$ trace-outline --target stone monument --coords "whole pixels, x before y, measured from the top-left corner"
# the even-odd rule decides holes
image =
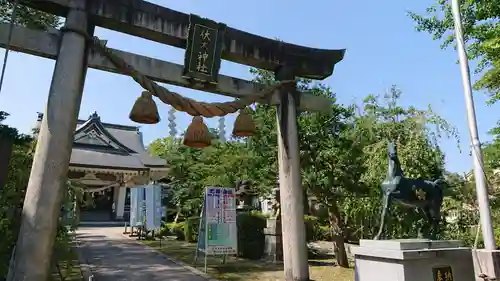
[[[420,281],[424,280],[445,281],[467,281],[474,280],[474,270],[471,249],[464,247],[462,241],[434,241],[426,239],[404,239],[400,240],[360,240],[360,246],[352,249],[355,259],[355,281]]]
[[[238,204],[237,205],[237,211],[250,211],[254,209],[253,202],[255,195],[250,186],[250,181],[246,180],[242,180],[244,181],[236,181],[235,186],[235,193]]]
[[[283,256],[282,233],[281,223],[280,198],[280,192],[279,187],[273,188],[273,195],[270,200],[272,203],[272,212],[271,217],[267,219],[266,226],[264,230],[265,240],[264,255],[264,259],[274,262],[278,262],[283,261]]]

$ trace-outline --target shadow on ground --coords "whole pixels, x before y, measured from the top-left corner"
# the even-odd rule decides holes
[[[243,280],[247,281],[260,280],[281,280],[283,273],[283,265],[279,263],[268,262],[261,260],[249,260],[231,256],[227,257],[227,264],[222,264],[223,256],[208,256],[207,261],[208,273],[216,278],[223,280],[238,281]],[[161,241],[144,241],[140,242],[164,253],[170,257],[183,262],[194,267],[194,259],[196,244],[177,240],[169,237]],[[309,264],[311,267],[311,272],[325,272],[325,276],[336,265],[333,261],[334,255],[321,251],[314,251],[309,260]],[[200,270],[204,271],[204,256],[201,252],[195,267]]]
[[[141,281],[145,280],[152,281],[162,280],[191,281],[201,281],[206,279],[169,260],[166,256],[193,266],[196,244],[173,240],[153,241],[135,241],[135,238],[127,239],[122,234],[124,228],[86,228],[78,230],[77,237],[82,243],[81,251],[99,281]],[[234,281],[256,281],[279,280],[283,279],[283,265],[270,262],[248,260],[232,257],[227,257],[227,263],[222,265],[223,257],[209,256],[207,260],[208,268],[208,274],[221,280]],[[347,281],[351,281],[352,271],[333,266],[333,255],[320,251],[309,259],[311,278],[319,281],[332,280]],[[204,263],[203,254],[200,254],[196,268],[203,271]]]
[[[332,261],[321,261],[313,260],[309,260],[309,262],[308,262],[310,266],[314,266],[318,267],[323,266],[336,266],[336,263]]]
[[[102,281],[114,281],[119,280],[128,281],[145,280],[156,281],[158,280],[201,281],[205,279],[168,260],[164,256],[149,248],[138,244],[134,241],[123,239],[116,239],[101,235],[94,235],[90,233],[80,233],[77,236],[81,243],[80,251],[89,264],[91,269],[97,280]]]
[[[77,239],[106,239],[107,237],[102,235],[98,235],[82,234],[76,234],[75,237]]]

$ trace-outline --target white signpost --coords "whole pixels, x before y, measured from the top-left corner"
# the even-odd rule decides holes
[[[148,231],[156,230],[161,228],[161,219],[163,215],[162,196],[162,190],[161,186],[153,185],[145,185],[143,186],[131,188],[130,195],[130,227],[141,227],[143,230]]]
[[[145,210],[146,214],[146,228],[149,232],[151,230],[156,230],[161,228],[161,219],[163,214],[162,199],[162,190],[161,186],[153,185],[146,185],[145,188],[145,198],[146,206]]]
[[[141,187],[130,188],[130,227],[135,227],[142,226],[143,219],[140,205],[141,207],[141,202],[143,202],[145,198],[144,197],[144,189],[145,188]]]
[[[207,255],[224,255],[224,262],[227,255],[233,255],[237,254],[237,236],[236,213],[236,207],[235,188],[207,187],[205,193],[200,219],[197,247],[195,255],[195,259],[194,263],[196,264],[199,252],[204,252],[205,273],[207,270]]]

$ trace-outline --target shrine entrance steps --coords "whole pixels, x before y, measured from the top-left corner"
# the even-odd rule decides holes
[[[76,237],[80,243],[79,252],[82,258],[88,266],[93,275],[95,281],[157,281],[161,280],[184,281],[207,281],[207,278],[197,275],[188,269],[169,260],[163,255],[150,248],[122,235],[124,227],[80,227],[76,232]]]

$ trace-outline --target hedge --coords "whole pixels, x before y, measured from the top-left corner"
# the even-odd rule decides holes
[[[266,226],[266,216],[259,212],[242,212],[237,214],[237,234],[238,256],[247,259],[259,259],[264,255],[265,240],[264,229]],[[200,217],[188,217],[185,222],[173,223],[168,223],[167,226],[169,232],[177,236],[177,240],[183,240],[189,242],[196,242],[198,237],[198,230],[200,221]],[[331,241],[331,234],[330,227],[322,225],[316,217],[306,215],[304,218],[306,226],[306,235],[307,241],[311,241],[326,240]]]
[[[259,259],[263,256],[264,252],[265,237],[264,233],[264,229],[266,226],[266,217],[260,213],[256,212],[248,213],[244,212],[237,215],[238,243],[238,256],[243,258],[252,259]]]
[[[174,234],[177,238],[177,240],[185,240],[184,230],[184,226],[185,222],[180,222],[176,223],[167,223],[167,228],[168,228],[170,233]]]

